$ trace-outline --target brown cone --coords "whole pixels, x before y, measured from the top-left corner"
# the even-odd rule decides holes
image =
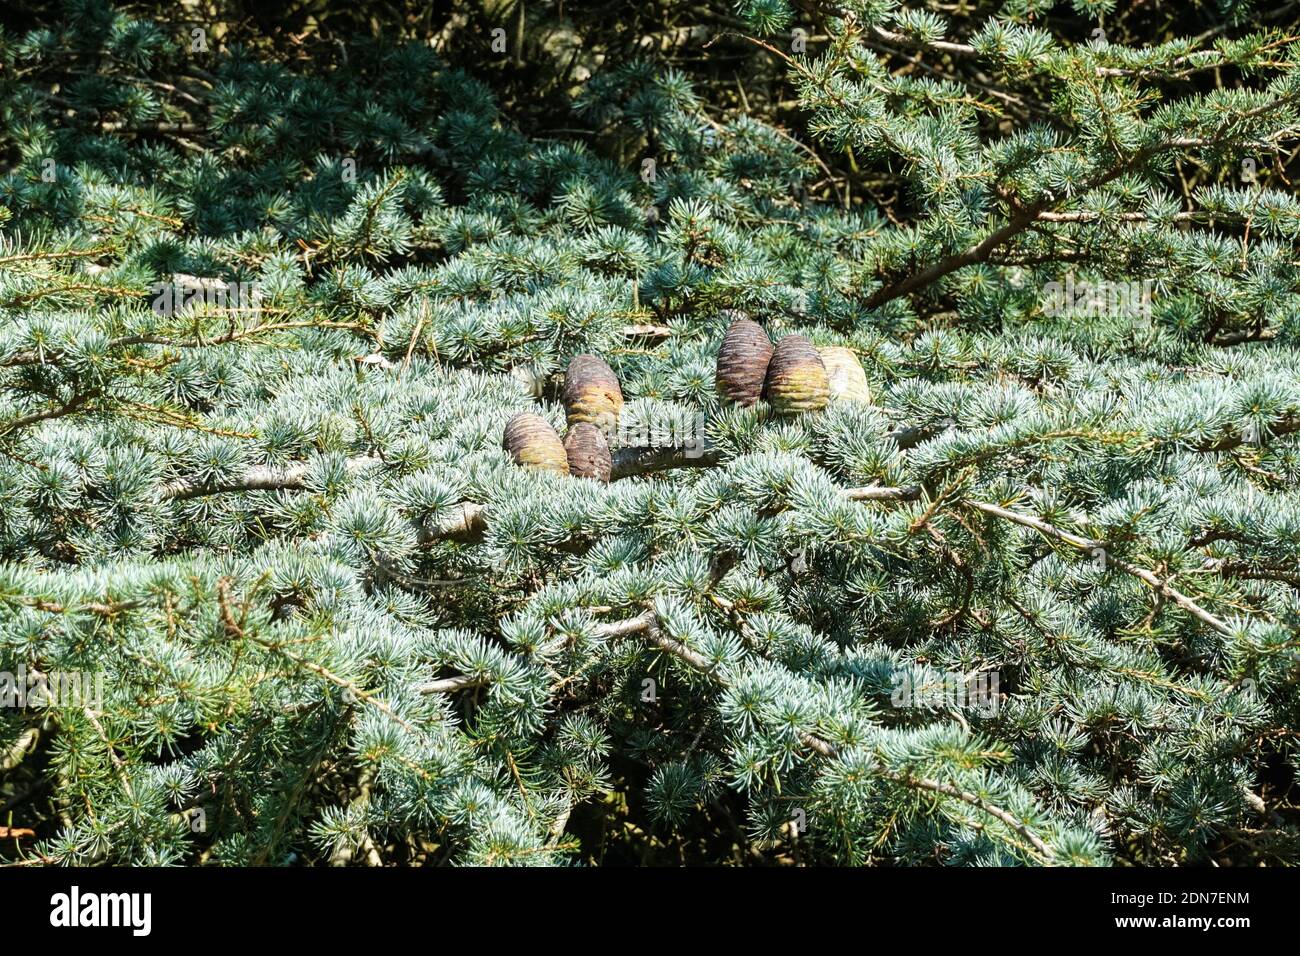
[[[617,377],[608,364],[595,355],[579,354],[572,358],[566,372],[562,397],[569,426],[583,422],[595,425],[608,436],[616,433],[619,416],[623,405],[623,397]]]
[[[764,382],[773,353],[773,347],[765,331],[756,323],[736,312],[737,317],[729,326],[718,352],[716,371],[716,388],[720,398],[742,406],[754,405],[761,396]]]
[[[557,433],[545,419],[535,413],[523,412],[514,416],[505,427],[503,445],[517,464],[535,469],[552,471],[561,474],[569,474],[567,455]]]
[[[601,430],[590,423],[580,422],[570,428],[564,442],[570,473],[576,477],[588,478],[607,483],[610,479],[612,468],[612,459],[608,444]]]
[[[781,414],[793,414],[819,410],[829,401],[829,381],[826,369],[818,351],[806,337],[799,335],[787,335],[778,342],[769,365],[765,385],[765,396],[775,411]]]

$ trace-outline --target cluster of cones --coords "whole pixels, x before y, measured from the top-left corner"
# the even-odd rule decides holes
[[[719,398],[743,406],[751,406],[763,397],[778,414],[789,415],[820,410],[832,400],[870,401],[870,392],[865,373],[852,350],[834,346],[818,349],[805,336],[794,334],[783,336],[774,347],[763,328],[742,314],[734,313],[735,317],[726,332],[717,357],[716,385]]]
[[[866,375],[852,350],[840,347],[816,348],[804,335],[785,335],[774,347],[761,325],[736,312],[717,355],[716,386],[719,398],[746,407],[764,398],[777,413],[788,415],[819,410],[833,400],[871,401]],[[505,426],[503,446],[519,465],[608,483],[613,467],[608,439],[615,434],[624,402],[618,378],[610,366],[596,355],[580,354],[572,358],[565,374],[562,396],[568,428],[563,440],[546,419],[532,411],[516,414]]]
[[[566,371],[562,396],[568,428],[563,442],[548,421],[536,413],[526,412],[515,415],[506,425],[503,445],[516,463],[533,468],[605,482],[610,480],[612,461],[608,440],[617,430],[619,417],[624,402],[619,381],[610,366],[597,356],[581,353],[572,359]]]

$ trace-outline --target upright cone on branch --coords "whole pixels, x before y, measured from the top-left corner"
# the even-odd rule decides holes
[[[865,373],[855,353],[849,348],[834,346],[820,348],[820,355],[827,372],[829,387],[829,396],[832,401],[846,400],[870,403],[871,393]]]
[[[564,441],[570,473],[576,477],[593,479],[605,483],[609,482],[612,470],[612,459],[609,447],[604,435],[596,426],[581,421],[570,428]]]
[[[571,426],[577,423],[589,423],[599,428],[608,436],[615,435],[623,403],[623,397],[617,377],[608,364],[595,355],[580,354],[573,357],[566,371],[562,398],[566,411],[567,422]]]
[[[505,427],[503,445],[517,464],[536,469],[552,471],[561,474],[569,474],[568,458],[563,444],[554,428],[541,416],[530,412],[522,412],[512,417]]]
[[[742,406],[754,405],[761,396],[773,350],[770,340],[761,326],[737,311],[735,319],[728,328],[718,352],[716,371],[716,389],[720,398]]]
[[[767,372],[765,387],[765,398],[779,414],[793,414],[819,410],[828,403],[830,394],[829,380],[826,368],[818,351],[805,336],[793,334],[783,337],[776,345]]]

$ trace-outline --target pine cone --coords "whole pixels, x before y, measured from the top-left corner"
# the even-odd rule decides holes
[[[565,375],[563,398],[568,424],[589,423],[597,426],[608,436],[615,435],[623,403],[623,397],[617,377],[608,364],[598,357],[590,354],[579,354],[572,358]]]
[[[755,404],[760,396],[773,352],[772,344],[763,328],[740,313],[734,313],[737,317],[728,328],[718,352],[716,371],[716,387],[719,397],[745,407]]]
[[[871,403],[871,393],[865,373],[854,352],[849,348],[831,346],[820,349],[820,355],[828,375],[830,399],[834,401],[845,400]]]
[[[503,445],[517,464],[536,469],[552,471],[561,474],[569,474],[567,455],[557,433],[545,419],[535,413],[523,412],[514,416],[505,427]]]
[[[822,409],[829,401],[829,382],[827,372],[818,351],[806,337],[792,334],[783,337],[776,345],[768,368],[765,385],[765,396],[775,411],[781,414],[793,414]]]
[[[570,428],[564,442],[570,474],[582,478],[588,478],[606,483],[610,480],[612,468],[612,459],[608,444],[603,433],[596,426],[581,421]]]

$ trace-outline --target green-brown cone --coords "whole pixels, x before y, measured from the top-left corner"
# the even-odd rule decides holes
[[[623,405],[623,397],[618,379],[608,364],[595,355],[580,354],[573,357],[566,371],[562,398],[566,411],[567,422],[570,426],[583,422],[595,425],[608,436],[616,434],[619,416]]]
[[[829,380],[825,366],[818,351],[807,338],[801,335],[786,335],[777,343],[768,367],[765,386],[765,397],[777,413],[789,415],[819,410],[829,402]]]
[[[541,416],[531,412],[523,412],[514,416],[505,427],[503,445],[517,464],[535,469],[552,471],[561,474],[569,474],[568,458],[564,446],[554,428]]]

